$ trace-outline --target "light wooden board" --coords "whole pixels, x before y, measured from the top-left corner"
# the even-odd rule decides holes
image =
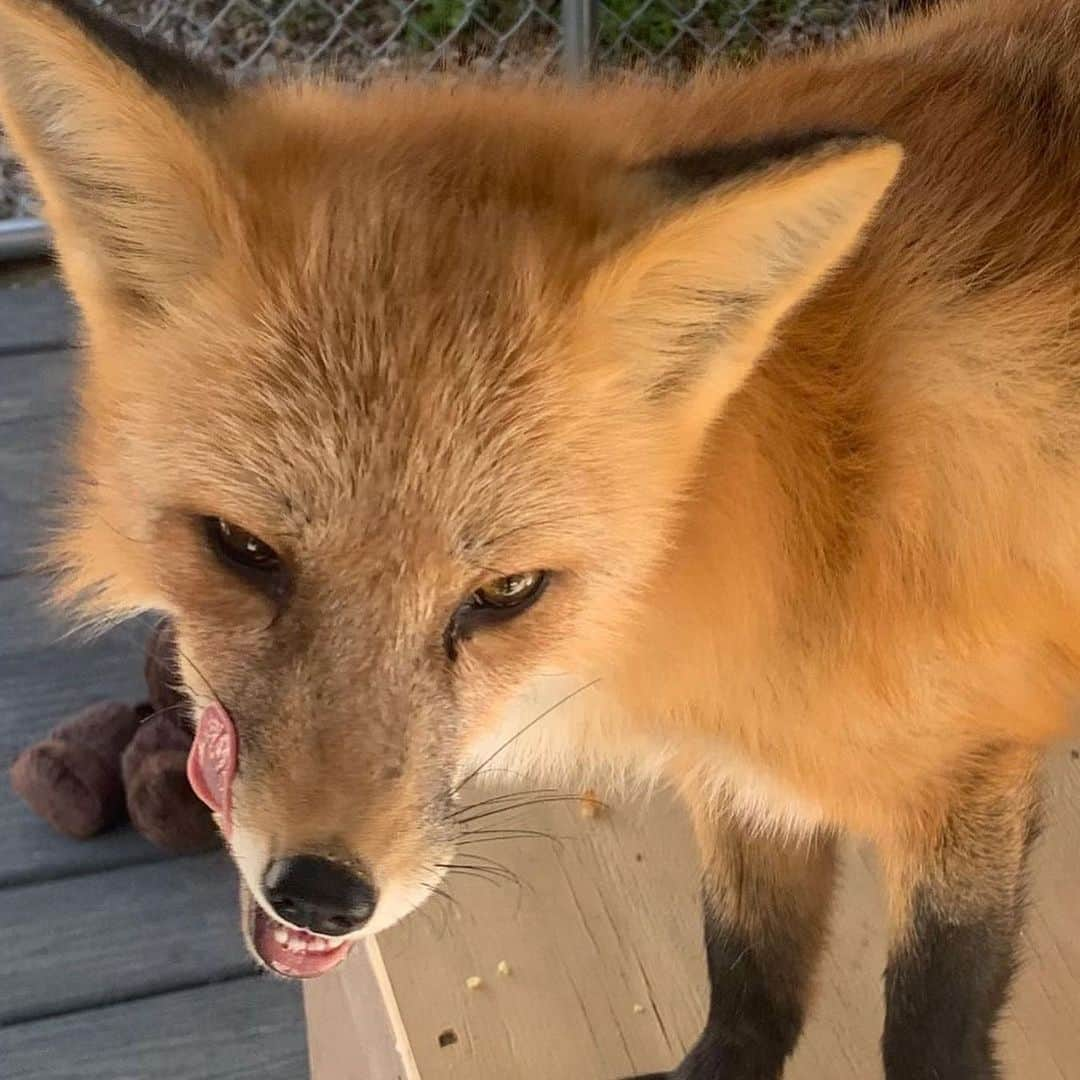
[[[252,976],[148,998],[135,1002],[95,1009],[0,1030],[0,1075],[6,1080],[304,1080],[308,1075],[299,988],[263,977]]]
[[[494,891],[480,881],[449,880],[459,908],[431,906],[380,938],[379,949],[388,979],[385,996],[400,1015],[421,1080],[556,1080],[608,1080],[628,1074],[672,1067],[697,1035],[704,1016],[706,988],[693,848],[683,814],[660,796],[646,810],[614,806],[611,815],[587,822],[565,806],[539,807],[515,816],[516,823],[561,835],[562,842],[520,841],[488,845],[485,853],[503,861],[529,883],[519,894],[512,885]],[[1032,913],[1025,935],[1025,961],[1010,1012],[1001,1030],[1008,1080],[1076,1080],[1080,1075],[1080,940],[1076,932],[1080,892],[1080,763],[1066,751],[1053,762],[1050,825],[1036,853]],[[874,1080],[881,1076],[877,1046],[883,1014],[880,980],[885,961],[883,905],[869,857],[849,846],[844,881],[811,1019],[786,1080]],[[358,953],[309,1010],[310,1037],[336,1047],[313,1073],[314,1080],[355,1080],[343,1067],[357,1047],[390,1027],[384,1008],[372,1004],[346,1031],[340,998],[369,980],[364,953]],[[485,980],[480,990],[467,990],[464,980],[475,973]],[[451,1030],[457,1040],[440,1047],[439,1034]],[[511,964],[509,977],[496,973],[500,959]]]
[[[238,913],[236,871],[223,853],[167,861],[0,890],[0,927],[4,928],[3,992],[0,996],[0,1025],[102,1005],[251,973],[255,967],[243,948]]]
[[[304,990],[305,1011],[308,1018],[310,1062],[312,1077],[332,1077],[336,1080],[413,1080],[398,1047],[398,1035],[388,1017],[381,989],[369,964],[361,956],[360,961],[306,984]]]

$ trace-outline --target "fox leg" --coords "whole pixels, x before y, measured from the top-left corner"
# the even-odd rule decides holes
[[[1038,757],[1030,749],[993,751],[955,782],[952,804],[936,829],[883,851],[889,893],[892,940],[885,977],[886,1019],[882,1048],[887,1080],[994,1080],[1001,1075],[995,1062],[992,1032],[1007,995],[1015,967],[1017,943],[1022,922],[1026,860],[1038,830]]]
[[[835,874],[835,839],[826,833],[792,836],[765,833],[723,813],[695,811],[695,826],[703,858],[704,932],[710,988],[710,1005],[704,1032],[681,1064],[671,1074],[653,1074],[640,1080],[778,1080],[802,1028],[814,970],[825,940]]]

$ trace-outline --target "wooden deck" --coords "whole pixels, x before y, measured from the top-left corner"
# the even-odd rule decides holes
[[[0,279],[0,767],[0,922],[6,942],[0,967],[0,1077],[9,1080],[303,1080],[309,1075],[300,989],[255,973],[240,940],[234,868],[224,855],[168,858],[126,828],[84,843],[59,838],[18,802],[6,781],[6,768],[19,750],[83,704],[105,695],[136,699],[141,693],[143,626],[124,626],[89,645],[60,641],[66,627],[41,611],[42,582],[27,570],[29,549],[39,538],[62,460],[58,452],[70,428],[73,318],[63,292],[50,281],[11,285]]]
[[[484,849],[519,875],[523,888],[451,876],[445,885],[457,903],[432,902],[329,975],[306,986],[314,1080],[604,1080],[673,1066],[693,1042],[703,1022],[707,992],[698,900],[696,856],[685,815],[660,795],[646,805],[613,805],[610,814],[584,821],[573,804],[545,805],[508,816],[515,826],[546,832],[557,838],[492,843]],[[1035,852],[1030,915],[1023,935],[1022,967],[1010,1008],[1000,1028],[1005,1080],[1080,1080],[1080,753],[1075,744],[1056,751],[1051,762],[1047,829]],[[784,1080],[881,1080],[878,1043],[883,1017],[881,978],[886,955],[884,905],[871,853],[848,844],[843,883],[809,1024]],[[475,990],[466,985],[470,975],[484,980]]]

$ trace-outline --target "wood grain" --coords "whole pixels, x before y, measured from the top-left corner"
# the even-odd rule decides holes
[[[299,987],[256,976],[223,982],[0,1030],[0,1074],[7,1080],[174,1080],[303,1080],[308,1076]]]
[[[102,696],[136,700],[146,693],[142,678],[142,653],[148,622],[135,622],[115,629],[89,644],[64,638],[66,627],[61,618],[48,615],[43,609],[45,582],[27,574],[0,581],[0,886],[26,883],[93,870],[100,870],[164,858],[163,854],[126,828],[83,843],[59,836],[32,814],[14,794],[6,780],[6,770],[16,755],[82,706]]]
[[[585,821],[569,806],[538,807],[514,816],[517,824],[558,834],[562,840],[490,844],[485,852],[505,862],[529,884],[521,892],[464,879],[448,883],[460,908],[431,906],[379,939],[394,1004],[399,1008],[422,1080],[557,1080],[602,1080],[672,1066],[699,1032],[706,996],[692,845],[683,814],[662,796],[647,808],[615,807],[610,815]],[[1001,1031],[1009,1080],[1078,1080],[1080,1072],[1080,950],[1075,931],[1080,883],[1080,764],[1067,749],[1052,761],[1049,826],[1035,856],[1032,917],[1025,935],[1025,960],[1012,1006]],[[878,1043],[883,1013],[880,979],[885,962],[884,907],[871,857],[854,845],[846,846],[844,883],[810,1021],[787,1080],[881,1080]],[[325,1028],[333,1009],[312,1004],[308,1019],[312,1038],[335,1041],[342,1060],[386,1020],[373,1007],[354,1019],[351,1040],[339,1015]],[[356,958],[342,975],[341,994],[369,979]],[[354,1080],[328,1065],[313,1072],[314,1080]],[[439,1034],[453,1030],[457,1041],[440,1047]],[[477,991],[465,988],[470,974],[485,980]],[[510,964],[510,976],[497,974],[500,959]]]
[[[37,350],[55,349],[71,344],[75,337],[77,320],[73,306],[66,293],[57,283],[45,283],[0,288],[0,355]]]
[[[236,871],[223,853],[178,859],[0,890],[0,926],[4,926],[4,991],[0,999],[0,1026],[219,980],[253,972],[254,966],[244,949],[239,928]]]

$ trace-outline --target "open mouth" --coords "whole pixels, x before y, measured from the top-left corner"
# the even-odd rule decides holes
[[[266,913],[243,886],[243,907],[247,933],[252,949],[258,958],[267,968],[284,977],[301,979],[318,977],[338,966],[346,957],[353,942],[323,936],[284,924]]]
[[[351,942],[316,934],[281,922],[267,913],[255,900],[247,886],[241,883],[241,910],[246,936],[254,954],[267,968],[282,976],[292,978],[313,978],[326,973],[343,961],[350,949]],[[220,706],[212,705],[204,710],[200,716],[188,763],[188,777],[194,791],[213,811],[227,839],[231,838],[231,787],[236,768],[236,735],[231,720]]]

